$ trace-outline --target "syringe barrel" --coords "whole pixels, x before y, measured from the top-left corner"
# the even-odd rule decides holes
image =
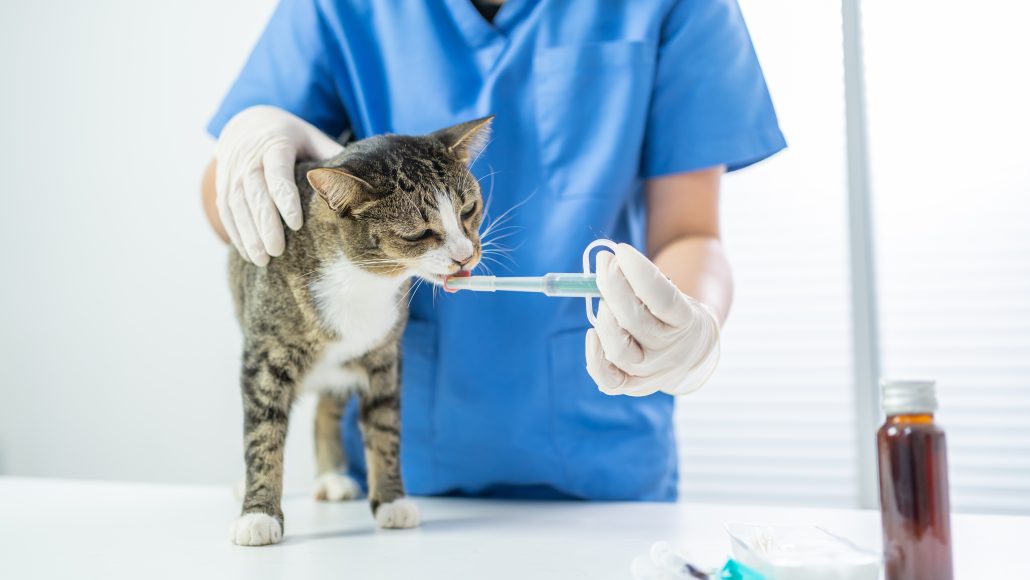
[[[445,285],[452,290],[466,290],[492,292],[496,291],[496,277],[492,276],[472,276],[468,277],[461,277],[449,278]]]
[[[595,297],[600,295],[596,283],[596,276],[592,274],[566,273],[549,273],[544,278],[544,293],[549,296],[562,297]]]

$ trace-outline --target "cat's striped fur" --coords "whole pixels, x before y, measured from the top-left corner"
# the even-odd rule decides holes
[[[483,205],[479,185],[468,170],[468,161],[485,142],[490,117],[418,137],[386,135],[352,143],[339,155],[323,162],[298,164],[296,175],[306,220],[300,231],[287,231],[286,251],[261,269],[233,253],[230,262],[230,282],[244,338],[241,377],[244,413],[245,491],[241,516],[232,529],[233,541],[244,546],[276,543],[282,535],[283,515],[281,505],[284,447],[291,404],[303,388],[320,392],[314,426],[320,499],[341,499],[355,494],[344,474],[345,457],[340,434],[340,417],[349,396],[359,396],[371,509],[381,527],[409,527],[418,524],[418,509],[406,499],[400,468],[400,337],[407,319],[407,296],[413,275],[439,284],[447,275],[475,266],[480,257],[479,229]]]

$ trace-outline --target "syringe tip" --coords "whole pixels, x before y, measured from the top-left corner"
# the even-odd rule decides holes
[[[456,293],[460,290],[457,288],[452,288],[448,286],[448,282],[452,279],[457,278],[463,278],[471,276],[471,272],[466,270],[462,270],[452,275],[448,276],[444,279],[443,286],[444,291],[448,293]]]

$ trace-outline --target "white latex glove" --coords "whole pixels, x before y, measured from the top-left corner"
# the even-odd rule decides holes
[[[216,204],[222,224],[234,246],[244,258],[260,266],[266,266],[271,256],[280,256],[285,247],[284,233],[280,216],[292,230],[297,230],[303,225],[303,215],[294,174],[296,158],[326,159],[342,151],[342,146],[314,126],[284,110],[269,106],[253,106],[238,113],[224,127],[216,146]]]
[[[660,390],[670,394],[685,394],[700,388],[711,375],[717,365],[719,352],[719,325],[712,309],[681,292],[649,259],[628,244],[617,244],[614,254],[603,250],[596,255],[597,284],[601,295],[595,325],[586,333],[586,352],[587,370],[601,391],[607,394],[650,395]]]

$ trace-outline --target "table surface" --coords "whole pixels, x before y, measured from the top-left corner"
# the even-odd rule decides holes
[[[578,579],[630,578],[630,561],[663,538],[703,559],[726,557],[729,546],[723,523],[735,520],[777,525],[818,524],[865,547],[880,547],[879,516],[875,511],[698,504],[537,502],[418,498],[424,524],[414,530],[377,530],[365,501],[333,504],[318,502],[301,493],[289,493],[284,500],[287,533],[279,545],[255,548],[233,546],[228,539],[229,525],[239,510],[229,488],[97,482],[0,477],[0,578],[208,578],[257,580],[267,578],[403,578]],[[954,514],[953,518],[956,579],[1008,578],[1025,568],[1024,540],[1030,536],[1030,517]]]

